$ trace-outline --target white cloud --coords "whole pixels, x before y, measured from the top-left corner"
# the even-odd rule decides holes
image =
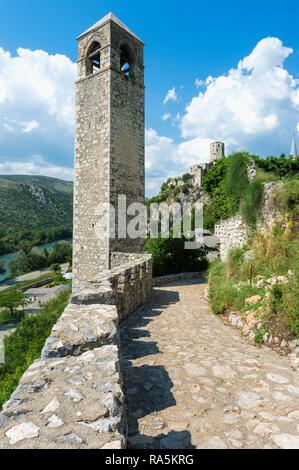
[[[164,104],[165,106],[169,101],[176,102],[178,101],[178,97],[175,86],[169,90],[168,91],[164,100]]]
[[[174,115],[173,122],[175,124],[180,123],[182,119],[182,117],[180,113],[177,113],[175,117]]]
[[[12,161],[16,165],[22,165],[30,171],[28,164],[28,156],[36,153],[44,156],[45,161],[51,161],[52,167],[47,166],[45,171],[53,172],[55,167],[71,167],[73,160],[74,99],[74,83],[76,75],[76,65],[66,56],[57,54],[52,55],[40,50],[32,51],[28,49],[19,48],[15,57],[0,47],[0,163],[3,172],[7,167],[7,162]],[[43,168],[38,169],[36,161],[34,168],[38,174],[42,174]]]
[[[39,127],[39,123],[37,121],[33,120],[34,121],[26,122],[25,121],[24,126],[22,132],[25,133],[31,133],[31,132]]]
[[[275,67],[283,67],[284,61],[289,55],[293,53],[293,49],[285,47],[280,39],[273,37],[270,37],[263,39],[258,43],[249,56],[245,57],[244,59],[239,62],[238,69],[252,71],[254,75],[260,75],[264,73],[267,73],[271,70],[275,69]]]
[[[210,153],[210,145],[214,140],[206,138],[204,139],[198,137],[188,141],[180,143],[177,147],[177,161],[179,161],[181,165],[183,165],[184,169],[188,169],[191,165],[199,163],[205,163],[209,161]]]
[[[3,129],[9,132],[23,133],[27,134],[26,133],[30,134],[31,132],[39,127],[39,123],[38,122],[34,120],[30,121],[17,121],[6,117],[2,117],[2,123]]]
[[[57,178],[67,180],[73,180],[73,170],[70,168],[59,166],[54,165],[44,160],[42,156],[35,155],[28,160],[20,162],[8,161],[0,162],[0,173],[6,175],[14,174],[27,175],[43,175]]]
[[[196,88],[200,88],[200,87],[205,85],[206,81],[205,83],[205,80],[201,80],[197,78],[195,81],[195,86]]]
[[[171,122],[173,126],[176,126],[181,123],[182,117],[180,113],[175,114],[177,115],[173,115],[170,113],[166,113],[162,116],[162,120],[165,122]]]
[[[179,144],[175,144],[174,140],[168,137],[160,136],[156,130],[152,129],[146,129],[145,137],[146,147],[146,158],[145,162],[146,174],[146,186],[148,195],[154,195],[158,193],[162,184],[170,177],[174,177],[183,174],[192,164],[203,163],[209,160],[209,147],[212,140],[206,139],[193,139]]]
[[[253,51],[225,74],[215,77],[208,76],[205,80],[196,79],[195,86],[204,88],[197,91],[183,113],[175,115],[166,112],[162,119],[180,127],[181,134],[175,139],[160,135],[156,130],[146,129],[146,156],[147,190],[152,194],[158,191],[160,184],[168,178],[185,172],[191,164],[209,160],[209,143],[214,140],[223,140],[230,151],[243,149],[264,155],[289,151],[293,130],[297,127],[299,132],[299,81],[286,69],[286,60],[293,51],[276,38],[265,38],[257,44]],[[74,115],[74,84],[76,73],[76,65],[64,55],[51,55],[43,51],[35,51],[19,48],[15,57],[0,47],[0,173],[13,173],[44,174],[70,179],[72,175]],[[167,93],[163,104],[180,101],[174,86]],[[30,156],[38,154],[43,157]]]
[[[155,134],[155,153],[148,152],[148,177],[151,181],[151,188],[153,188],[155,175],[153,170],[157,164],[161,170],[156,181],[165,181],[167,177],[187,170],[190,165],[197,162],[209,161],[209,144],[215,140],[222,140],[226,143],[227,153],[238,150],[245,150],[265,156],[272,154],[276,155],[289,151],[293,130],[297,128],[299,133],[299,81],[286,69],[285,60],[293,53],[292,49],[284,46],[278,38],[269,37],[260,41],[249,55],[242,59],[235,68],[230,69],[227,74],[216,77],[209,76],[204,80],[196,79],[195,86],[205,86],[204,90],[199,92],[191,101],[186,108],[184,115],[177,119],[181,128],[181,142],[175,144],[173,140]]]
[[[260,41],[250,55],[241,60],[236,68],[230,70],[227,75],[223,75],[215,78],[209,76],[206,80],[206,90],[193,98],[188,106],[182,120],[181,129],[183,138],[218,139],[224,140],[232,151],[240,148],[266,155],[272,152],[278,154],[289,147],[292,131],[299,121],[299,92],[297,82],[284,66],[285,61],[292,52],[292,49],[285,47],[279,39],[270,37]]]
[[[175,176],[180,173],[180,166],[178,165],[177,154],[177,147],[174,143],[173,139],[159,135],[155,129],[146,129],[145,134],[145,158],[146,180],[146,184],[147,194],[152,195],[157,194],[163,182],[171,176]]]
[[[168,113],[166,113],[162,116],[162,120],[165,122],[166,122],[172,119],[172,114]]]

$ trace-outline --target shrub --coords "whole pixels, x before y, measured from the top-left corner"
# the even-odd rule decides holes
[[[226,265],[226,269],[225,272],[227,276],[232,278],[234,277],[238,277],[239,279],[243,278],[244,262],[244,254],[245,252],[243,248],[236,248],[230,251]]]
[[[283,294],[283,286],[279,285],[275,285],[272,289],[271,296],[269,303],[270,310],[269,313],[272,317],[275,317],[281,311],[281,307]]]
[[[279,177],[274,173],[270,172],[264,172],[266,171],[259,169],[261,168],[257,168],[257,173],[256,180],[261,182],[262,183],[266,183],[275,182],[279,181]]]
[[[275,196],[275,202],[278,206],[292,217],[297,217],[299,214],[299,177],[288,180],[284,181],[283,185],[277,192]]]
[[[223,314],[228,308],[232,306],[234,301],[236,292],[233,288],[231,280],[226,277],[225,272],[225,264],[218,261],[214,261],[216,262],[211,263],[209,270],[209,295],[210,295],[212,311],[216,314]]]
[[[209,281],[212,310],[217,314],[234,309],[241,311],[249,308],[245,304],[245,299],[257,294],[265,299],[257,307],[262,307],[262,317],[264,326],[275,336],[280,336],[293,334],[299,338],[299,243],[298,236],[291,239],[285,236],[285,231],[277,227],[271,234],[255,234],[251,242],[251,249],[252,253],[249,261],[244,257],[245,249],[233,249],[225,263],[216,262],[211,265],[209,272]],[[256,282],[250,283],[258,276],[265,281],[276,276],[286,276],[288,282],[278,283],[267,289],[257,288]],[[256,343],[261,342],[266,331],[256,331]],[[265,298],[266,290],[268,294]]]
[[[226,175],[228,159],[225,158],[220,160],[216,162],[204,177],[203,180],[203,187],[206,192],[211,196],[212,196],[214,192],[220,185],[223,181]]]
[[[4,275],[6,271],[6,270],[2,261],[0,259],[0,275]]]
[[[235,275],[228,276],[227,268],[227,264],[215,260],[210,266],[209,271],[209,289],[212,309],[215,314],[222,314],[231,309],[242,310],[245,305],[245,300],[249,297],[262,293],[260,289],[247,285],[242,286],[242,288],[238,288],[236,284],[240,281],[239,272],[237,269]],[[237,256],[236,252],[234,256]]]
[[[203,183],[204,189],[208,192],[211,197],[211,203],[205,207],[204,220],[205,228],[212,230],[216,222],[222,219],[225,220],[232,216],[239,210],[240,202],[250,183],[247,172],[247,167],[249,160],[249,155],[246,153],[236,153],[227,158],[216,162],[205,177]]]
[[[266,326],[264,325],[260,328],[255,328],[254,331],[255,336],[254,337],[254,342],[259,345],[261,345],[264,341],[264,337],[265,335],[268,331]]]
[[[284,232],[280,229],[277,229],[269,234],[258,234],[254,237],[252,242],[253,254],[253,260],[254,274],[257,275],[259,274],[270,277],[274,275],[284,275],[288,273],[288,270],[292,270],[295,272],[299,272],[299,239],[289,240],[284,236]]]
[[[22,375],[33,362],[40,357],[41,352],[45,342],[49,336],[52,328],[66,307],[70,296],[70,292],[66,291],[57,298],[44,307],[44,311],[40,314],[23,319],[20,325],[15,332],[4,340],[5,352],[5,364],[0,370],[0,408],[10,396],[17,386]]]
[[[24,241],[23,247],[16,259],[10,263],[10,269],[13,277],[44,268],[50,265],[54,264],[58,264],[67,262],[71,264],[72,262],[72,247],[69,243],[65,242],[60,242],[54,245],[53,249],[50,254],[46,249],[43,253],[39,253],[35,248],[31,249],[31,244],[26,244]]]
[[[15,288],[9,288],[0,294],[0,309],[4,308],[4,309],[8,311],[12,320],[17,320],[21,318],[23,314],[22,310],[20,310],[26,303],[25,297],[22,291]]]
[[[283,319],[285,323],[295,335],[299,339],[299,276],[296,276],[289,285],[283,287],[283,292],[280,305],[280,311]]]
[[[159,238],[155,239],[147,239],[145,246],[145,252],[152,254],[153,260],[153,270],[154,276],[161,276],[171,274],[175,274],[183,272],[196,272],[205,270],[207,267],[206,255],[207,253],[204,247],[194,250],[186,250],[185,245],[186,239],[182,238],[181,239],[169,238]]]
[[[253,158],[258,168],[262,169],[266,173],[271,173],[276,176],[281,178],[284,177],[291,177],[299,173],[299,159],[293,160],[295,159],[288,158],[283,154],[278,157],[271,156],[265,159],[260,158],[255,155]]]
[[[55,245],[49,256],[48,262],[52,265],[55,264],[59,264],[67,262],[71,264],[72,262],[72,246],[66,242],[60,242]]]
[[[238,209],[241,198],[247,189],[249,185],[249,180],[247,171],[247,167],[249,162],[249,155],[246,153],[234,153],[228,160],[227,170],[225,178],[225,188],[227,193],[233,196],[235,204],[235,208]]]
[[[235,201],[234,197],[226,192],[224,182],[214,191],[212,201],[209,207],[210,211],[213,213],[215,223],[220,220],[223,219],[223,220],[227,219],[235,214],[237,210]]]
[[[261,216],[261,208],[263,197],[264,187],[260,180],[253,180],[248,186],[243,197],[241,205],[241,213],[244,223],[249,227],[253,229],[256,228],[257,221]]]

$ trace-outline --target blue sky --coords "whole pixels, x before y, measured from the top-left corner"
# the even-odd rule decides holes
[[[264,155],[289,151],[292,133],[299,122],[299,93],[296,80],[299,76],[299,38],[298,31],[299,3],[292,0],[278,1],[244,1],[230,0],[213,2],[166,0],[111,0],[38,0],[0,0],[1,15],[0,20],[0,104],[0,173],[16,172],[41,173],[70,178],[72,162],[72,126],[73,102],[72,87],[77,51],[76,36],[111,10],[145,41],[146,86],[147,172],[148,193],[154,193],[166,176],[179,174],[195,162],[207,159],[208,142],[217,138],[225,140],[229,151],[244,149]],[[164,104],[169,89],[169,100]]]

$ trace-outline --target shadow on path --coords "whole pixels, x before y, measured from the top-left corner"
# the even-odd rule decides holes
[[[152,340],[150,331],[146,327],[170,305],[180,301],[178,292],[159,289],[154,292],[150,304],[137,311],[134,315],[123,322],[121,327],[122,363],[124,374],[124,389],[126,397],[126,401],[129,436],[129,447],[139,449],[174,449],[193,448],[189,431],[177,432],[172,431],[167,434],[162,434],[164,425],[155,413],[176,405],[176,401],[171,391],[173,384],[167,370],[162,366],[155,365],[156,356],[161,353],[156,342]],[[154,436],[145,436],[139,428],[139,420],[152,414],[151,426]],[[147,364],[142,364],[134,367],[132,360],[147,358]]]

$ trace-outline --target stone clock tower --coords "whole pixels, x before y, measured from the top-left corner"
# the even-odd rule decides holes
[[[103,271],[109,269],[111,251],[118,251],[131,253],[143,251],[143,239],[131,239],[119,233],[117,225],[114,238],[110,223],[111,215],[110,203],[118,211],[118,195],[126,195],[127,204],[144,202],[144,85],[143,42],[111,12],[79,37],[78,79],[76,83],[75,175],[74,204],[74,262],[73,269],[75,285],[81,285],[93,279]],[[107,206],[107,211],[103,213],[103,207]]]

